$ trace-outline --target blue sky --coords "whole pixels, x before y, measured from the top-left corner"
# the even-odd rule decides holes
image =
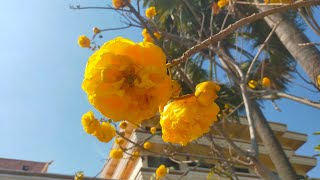
[[[88,1],[81,0],[75,1],[58,0],[50,1],[37,0],[21,1],[14,0],[8,1],[0,0],[0,21],[1,25],[0,32],[0,75],[2,79],[0,91],[0,112],[1,116],[0,145],[0,157],[41,161],[55,160],[48,170],[53,173],[71,174],[82,169],[88,175],[94,175],[99,172],[109,151],[110,145],[98,142],[95,138],[88,135],[82,130],[80,119],[83,113],[93,109],[87,101],[86,95],[81,89],[81,85],[85,64],[92,51],[79,48],[76,42],[80,34],[92,35],[91,27],[111,28],[120,26],[118,17],[110,11],[98,10],[100,11],[88,10],[77,11],[69,9],[68,5],[73,3],[82,5],[99,4],[108,4],[109,1],[92,0]],[[311,136],[313,132],[320,130],[320,124],[319,120],[320,114],[318,110],[285,100],[282,100],[278,103],[283,112],[281,113],[275,111],[269,102],[264,104],[267,118],[271,120],[288,124],[290,130],[302,132],[309,135],[309,140],[299,153],[305,155],[314,155],[313,147],[320,142],[320,137]],[[104,33],[104,40],[112,39],[120,35],[138,42],[142,40],[139,28],[128,30]],[[303,96],[311,97],[319,101],[319,94],[313,94],[292,86],[291,92],[296,92]],[[312,171],[311,175],[315,176],[320,170],[319,166]]]

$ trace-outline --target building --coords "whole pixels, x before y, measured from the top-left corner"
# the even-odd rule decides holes
[[[211,169],[217,163],[217,159],[213,158],[213,154],[209,146],[211,142],[206,138],[201,138],[182,149],[179,149],[179,146],[168,145],[163,142],[160,135],[156,135],[151,138],[149,133],[142,129],[135,129],[129,126],[124,133],[125,137],[139,144],[149,138],[149,142],[153,144],[151,151],[156,152],[175,152],[173,156],[181,161],[187,161],[192,163],[178,163],[168,158],[149,152],[145,150],[141,150],[141,157],[134,160],[130,158],[127,154],[120,160],[111,159],[106,162],[104,169],[101,175],[103,178],[139,180],[149,180],[151,176],[155,173],[156,169],[160,164],[164,164],[172,169],[168,175],[168,179],[206,179]],[[281,123],[269,122],[269,124],[282,145],[285,152],[296,171],[302,179],[312,168],[316,166],[316,158],[297,155],[295,151],[307,141],[307,135],[296,132],[289,131],[286,125]],[[243,149],[250,149],[249,132],[246,119],[242,118],[236,122],[228,122],[223,124],[224,128],[231,134],[232,140]],[[235,166],[235,171],[240,180],[255,180],[260,179],[253,170],[245,166]],[[268,154],[260,139],[258,141],[260,154],[258,158],[272,170],[276,170]],[[223,149],[221,151],[227,154],[230,149],[228,143],[217,133],[211,133],[215,143]],[[158,116],[142,125],[145,127],[152,127],[158,123]],[[197,167],[191,160],[198,159],[202,161],[197,163]],[[122,146],[127,148],[132,146],[132,143],[127,143]],[[112,148],[118,148],[115,143]],[[229,178],[219,177],[222,179],[231,179]]]
[[[23,160],[0,158],[0,180],[73,180],[75,176],[71,175],[67,175],[48,173],[48,168],[52,161],[48,162],[40,162]],[[84,178],[84,180],[101,180],[103,179],[97,178]]]

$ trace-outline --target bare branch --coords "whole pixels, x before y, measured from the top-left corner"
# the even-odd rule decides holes
[[[255,13],[234,23],[234,24],[228,26],[227,28],[211,37],[194,46],[185,52],[183,54],[181,57],[174,60],[170,63],[167,64],[167,67],[171,67],[184,61],[191,56],[196,53],[203,49],[207,48],[208,46],[218,42],[219,41],[220,41],[232,33],[240,27],[241,27],[248,24],[263,18],[272,14],[284,12],[291,9],[296,9],[298,8],[311,6],[318,5],[320,4],[320,0],[317,0],[313,1],[305,1],[299,2],[284,6],[275,8],[259,13]]]

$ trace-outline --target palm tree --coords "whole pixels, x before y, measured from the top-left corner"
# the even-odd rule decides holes
[[[275,14],[268,16],[265,20],[270,27],[273,27],[277,22],[281,22],[275,31],[276,34],[286,48],[294,58],[300,65],[309,77],[314,84],[319,88],[320,84],[318,84],[317,78],[320,74],[320,52],[314,45],[304,46],[298,45],[300,44],[309,43],[310,41],[302,31],[298,28],[296,24],[291,21],[287,18],[286,18],[284,14]],[[267,6],[256,6],[261,11],[265,11],[271,8]],[[309,15],[312,16],[312,14]]]

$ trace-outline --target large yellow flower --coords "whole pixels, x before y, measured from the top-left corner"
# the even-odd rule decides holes
[[[82,118],[81,122],[85,132],[89,134],[93,134],[99,127],[100,125],[99,121],[95,118],[93,112],[91,111],[89,111],[83,115]]]
[[[95,132],[93,135],[97,137],[99,141],[104,142],[108,143],[107,142],[111,141],[116,134],[115,128],[109,123],[107,122],[102,122],[102,123],[99,127]]]
[[[142,120],[150,118],[158,111],[158,106],[167,102],[171,94],[171,80],[166,74],[166,59],[162,50],[157,46],[151,43],[144,42],[136,44],[130,40],[119,37],[106,43],[89,58],[86,68],[84,80],[82,86],[83,90],[88,94],[88,98],[91,104],[105,116],[115,121],[126,120],[135,124],[140,124]]]
[[[209,126],[217,120],[217,115],[220,109],[217,104],[212,101],[211,105],[205,106],[201,105],[197,100],[196,96],[188,96],[188,97],[174,101],[165,106],[164,110],[161,115],[160,119],[160,123],[162,127],[162,138],[165,142],[178,143],[182,145],[185,145],[191,141],[198,138],[209,131]]]
[[[145,12],[147,18],[149,18],[149,19],[154,17],[154,15],[155,17],[157,13],[156,12],[156,8],[153,6],[152,6],[148,8]]]

